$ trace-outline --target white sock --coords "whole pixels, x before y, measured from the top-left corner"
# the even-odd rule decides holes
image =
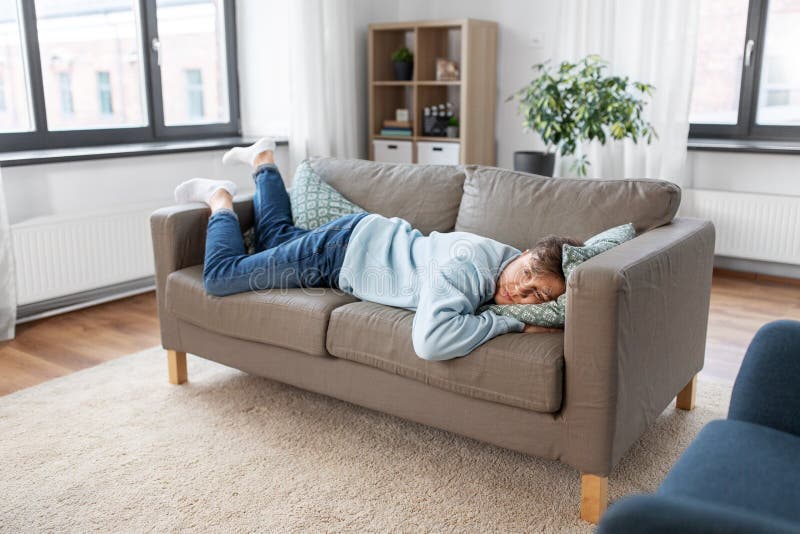
[[[207,203],[213,194],[221,188],[226,190],[233,196],[235,196],[237,188],[235,183],[228,180],[215,180],[200,178],[193,178],[182,183],[176,188],[174,194],[176,202],[180,204],[195,202],[203,202]]]
[[[247,147],[235,147],[227,151],[223,156],[222,160],[223,164],[241,163],[248,164],[255,167],[254,160],[261,153],[267,151],[274,151],[276,146],[274,139],[270,137],[266,137],[260,139],[253,144]]]

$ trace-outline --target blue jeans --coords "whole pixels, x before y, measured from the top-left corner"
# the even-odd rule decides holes
[[[346,215],[313,230],[306,230],[294,226],[289,197],[277,167],[271,163],[257,167],[254,177],[256,186],[254,204],[256,253],[247,255],[238,219],[234,211],[225,208],[212,214],[208,222],[203,277],[205,290],[211,295],[222,296],[243,292],[279,288],[322,287],[338,288],[338,279],[352,230],[367,213]]]

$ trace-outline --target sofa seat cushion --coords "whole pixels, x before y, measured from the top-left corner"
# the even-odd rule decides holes
[[[442,361],[429,361],[418,357],[413,350],[411,332],[414,312],[403,309],[366,302],[357,302],[336,308],[332,313],[327,338],[327,350],[334,356],[368,365],[440,388],[468,396],[539,412],[557,412],[561,407],[563,375],[563,333],[524,334],[510,333],[496,337],[464,357]]]
[[[752,423],[734,420],[717,420],[705,426],[669,472],[657,493],[681,498],[698,503],[710,503],[785,520],[800,525],[800,465],[797,457],[800,450],[800,437],[795,435]]]
[[[329,356],[325,347],[325,339],[331,312],[339,306],[357,301],[354,297],[329,289],[320,288],[255,291],[220,297],[211,296],[204,291],[203,283],[202,264],[173,272],[166,278],[165,303],[168,310],[180,319],[213,332],[245,340],[259,342],[295,350],[312,355]]]

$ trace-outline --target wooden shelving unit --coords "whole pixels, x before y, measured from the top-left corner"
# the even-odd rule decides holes
[[[458,160],[452,163],[494,165],[496,161],[495,148],[495,119],[497,22],[472,19],[460,19],[401,23],[370,24],[368,41],[369,149],[370,159],[376,159],[376,141],[392,141],[394,145],[404,142],[411,143],[410,148],[404,145],[402,152],[410,155],[411,163],[429,162],[420,151],[421,147],[428,149],[435,143],[449,143],[447,153],[458,155]],[[423,136],[422,131],[423,110],[427,106],[448,102],[453,102],[460,125],[458,138]],[[380,136],[384,119],[394,119],[396,108],[407,108],[413,125],[412,136]],[[409,81],[396,81],[390,55],[401,46],[407,46],[414,54],[413,78]],[[436,81],[436,61],[438,57],[458,62],[460,79],[456,81]]]

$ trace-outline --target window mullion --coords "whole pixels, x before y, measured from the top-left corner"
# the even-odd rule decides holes
[[[30,88],[29,86],[34,122],[34,128],[39,136],[44,136],[48,130],[43,83],[43,77],[38,38],[38,31],[36,18],[35,5],[33,1],[20,0],[21,13],[25,45],[27,72]]]
[[[753,132],[758,101],[758,89],[764,46],[765,30],[767,7],[768,0],[750,0],[748,14],[748,19],[744,50],[747,54],[747,42],[752,40],[753,44],[749,66],[745,66],[747,57],[743,56],[742,75],[742,83],[739,110],[739,121],[737,127],[740,137],[750,137]]]
[[[163,121],[163,111],[160,97],[161,91],[161,73],[159,69],[158,62],[153,51],[153,40],[158,38],[158,24],[156,18],[156,0],[139,0],[139,10],[141,14],[142,34],[142,51],[144,62],[145,93],[147,97],[147,107],[148,125],[153,139],[157,139],[159,130],[158,124]]]
[[[143,11],[143,21],[146,28],[142,35],[146,35],[144,47],[147,64],[148,79],[147,88],[151,125],[154,138],[161,138],[164,131],[164,114],[162,94],[162,80],[158,54],[153,47],[155,40],[159,39],[157,17],[157,7],[156,0],[140,0]]]
[[[225,4],[225,30],[227,62],[227,66],[229,110],[229,119],[234,126],[235,131],[237,135],[241,134],[241,118],[240,114],[238,64],[237,34],[235,0],[228,0]]]

